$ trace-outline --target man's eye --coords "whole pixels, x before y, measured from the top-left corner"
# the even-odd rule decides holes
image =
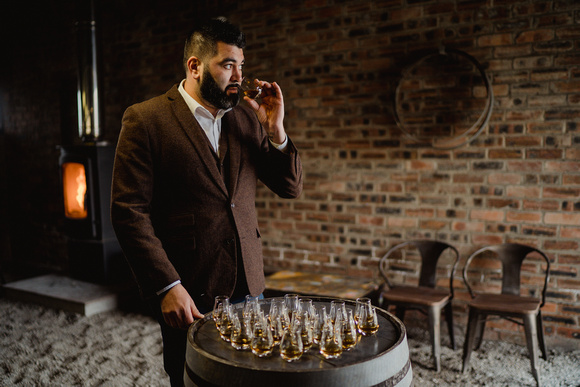
[[[225,67],[224,68],[228,70],[232,69],[233,67],[233,65],[231,64],[227,64],[223,66]]]

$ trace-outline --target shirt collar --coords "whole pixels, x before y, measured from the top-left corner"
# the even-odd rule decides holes
[[[184,88],[185,78],[179,85],[178,89],[194,116],[202,115],[206,117],[214,119],[213,115],[204,107],[186,92]],[[227,109],[219,109],[215,118],[216,119],[220,119],[228,112],[233,109],[231,108]]]

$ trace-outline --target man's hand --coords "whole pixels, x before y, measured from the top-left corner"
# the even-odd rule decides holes
[[[186,329],[193,323],[195,318],[202,318],[205,316],[199,312],[193,300],[185,288],[180,283],[172,288],[166,293],[161,302],[161,310],[165,321],[170,327],[178,329]]]
[[[266,131],[271,141],[278,144],[282,144],[286,140],[286,135],[283,124],[284,114],[284,104],[282,92],[279,86],[276,82],[270,83],[258,80],[258,82],[262,88],[261,99],[261,104],[248,97],[243,98],[252,108],[256,112],[258,119]]]

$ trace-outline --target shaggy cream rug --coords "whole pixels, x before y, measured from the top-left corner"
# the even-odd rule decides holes
[[[162,348],[160,331],[156,322],[145,314],[122,311],[107,312],[87,317],[31,304],[27,304],[0,298],[0,386],[168,386],[169,382],[162,365]],[[431,370],[431,351],[427,331],[410,327],[408,337],[415,386],[534,386],[535,382],[531,375],[527,349],[518,345],[484,340],[482,348],[472,354],[470,371],[465,374],[460,373],[462,349],[452,351],[443,338],[442,348],[442,370],[439,374]],[[580,349],[566,352],[550,349],[548,361],[540,359],[541,379],[544,386],[580,386]]]

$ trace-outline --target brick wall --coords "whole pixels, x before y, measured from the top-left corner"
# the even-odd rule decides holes
[[[388,248],[401,241],[416,238],[431,238],[450,242],[460,250],[463,259],[482,245],[516,241],[536,246],[547,253],[553,265],[547,304],[543,313],[549,342],[578,346],[580,335],[580,164],[580,4],[576,1],[385,0],[223,1],[188,2],[176,0],[146,5],[102,0],[102,19],[106,122],[105,136],[114,141],[125,106],[163,92],[182,78],[181,59],[182,42],[193,17],[221,13],[242,25],[250,43],[245,51],[248,71],[281,84],[285,96],[287,130],[300,150],[304,167],[305,189],[298,201],[279,200],[261,186],[257,201],[267,267],[339,273],[377,279],[377,262]],[[495,100],[489,125],[470,144],[454,149],[438,149],[429,141],[409,139],[397,126],[393,114],[394,92],[402,72],[427,50],[444,45],[467,53],[481,63],[493,85]],[[28,160],[26,170],[37,177],[7,190],[7,195],[27,210],[18,230],[8,225],[14,262],[40,253],[55,266],[62,265],[62,249],[46,249],[47,240],[60,247],[58,184],[43,182],[58,178],[56,169],[50,166],[53,151],[41,151],[34,163]],[[36,155],[45,144],[56,145],[60,140],[62,105],[57,103],[27,75],[34,58],[22,43],[13,56],[9,84],[3,140]],[[69,45],[30,22],[31,36],[18,38],[24,43],[51,46],[44,53],[52,67],[32,66],[36,74],[62,81],[70,76],[70,64],[65,60]],[[523,340],[522,331],[511,324],[497,322],[486,337]],[[45,185],[51,189],[48,204],[37,203],[32,209],[19,194]],[[459,327],[465,322],[466,292],[458,275],[456,313]],[[6,166],[25,159],[7,147]],[[533,279],[543,269],[533,263],[525,268]],[[64,2],[60,15],[74,12],[74,2]],[[17,182],[16,173],[2,167],[7,182]],[[474,96],[485,97],[485,87],[475,85]],[[33,243],[24,247],[25,234]]]
[[[417,1],[347,2],[305,1],[298,7],[259,7],[260,2],[244,2],[232,18],[242,23],[251,43],[245,53],[249,70],[280,82],[286,97],[288,130],[301,152],[305,174],[305,191],[298,201],[278,201],[265,188],[259,192],[258,205],[268,267],[340,273],[377,278],[377,263],[382,255],[397,242],[415,238],[435,238],[456,245],[464,258],[483,245],[510,242],[528,243],[545,251],[551,259],[552,271],[544,317],[548,338],[580,338],[579,288],[580,250],[580,105],[580,55],[580,4],[573,1],[534,2],[530,1],[491,2],[487,1]],[[495,100],[490,124],[471,144],[455,149],[436,149],[428,142],[409,141],[394,122],[391,106],[401,72],[418,58],[417,53],[442,45],[464,51],[482,64],[492,83]],[[489,337],[524,338],[513,324],[495,323]],[[466,295],[458,273],[457,314],[464,323]],[[526,270],[541,274],[543,268],[533,265]]]

